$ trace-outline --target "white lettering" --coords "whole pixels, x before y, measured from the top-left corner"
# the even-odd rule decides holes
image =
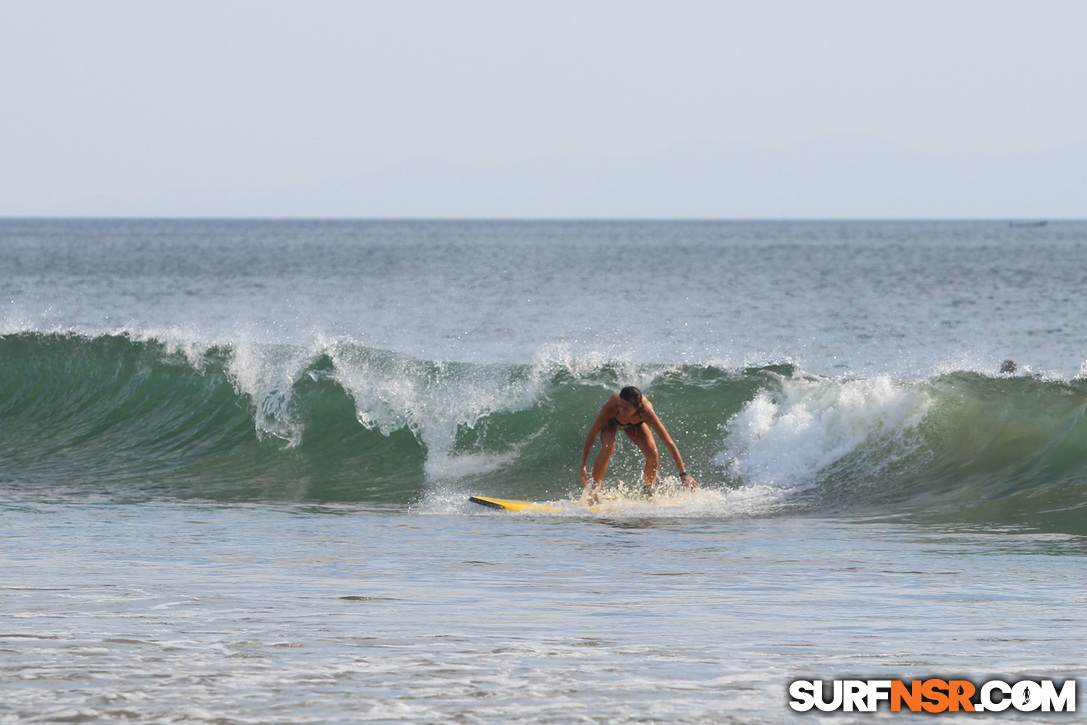
[[[997,712],[1006,710],[1012,703],[1010,696],[1012,692],[1012,688],[1005,682],[997,680],[986,682],[981,689],[980,696],[981,701],[984,711],[995,711]],[[992,695],[994,690],[999,691],[1002,696],[1000,700],[993,700]]]
[[[867,703],[867,711],[872,712],[877,711],[880,700],[890,700],[891,680],[869,680],[869,689]]]
[[[1016,710],[1023,712],[1028,712],[1036,710],[1041,706],[1041,697],[1042,691],[1040,685],[1032,681],[1026,680],[1016,683],[1012,688],[1012,703]]]
[[[825,682],[819,681],[818,695],[816,695],[815,704],[818,709],[824,712],[831,712],[836,710],[842,705],[843,697],[843,684],[841,680],[834,680],[832,686],[832,699],[829,703],[824,699],[825,689]]]
[[[1041,712],[1050,712],[1050,707],[1055,712],[1076,712],[1076,679],[1066,679],[1059,692],[1051,679],[1043,679],[1041,683]]]
[[[869,711],[866,704],[868,687],[865,681],[861,680],[846,680],[844,683],[844,692],[843,697],[844,707],[844,711],[848,712],[857,711]]]
[[[1044,680],[1041,684],[1044,699],[1043,711],[1050,711],[1051,705],[1054,711],[1076,712],[1076,680],[1068,680],[1064,682],[1059,693],[1058,693],[1052,680]]]
[[[814,682],[810,681],[797,680],[792,683],[789,688],[789,693],[792,699],[789,704],[792,709],[801,712],[806,712],[812,708],[815,704],[815,698],[814,696],[815,686]]]

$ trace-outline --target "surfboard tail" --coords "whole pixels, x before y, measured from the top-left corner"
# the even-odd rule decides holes
[[[553,504],[539,502],[516,500],[501,499],[497,498],[480,496],[470,496],[469,501],[483,506],[508,511],[530,511],[552,513],[558,513],[563,509]]]
[[[470,496],[469,501],[473,503],[496,509],[505,510],[507,507],[496,499],[491,499],[484,497]]]

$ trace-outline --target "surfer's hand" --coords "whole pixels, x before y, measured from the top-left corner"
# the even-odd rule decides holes
[[[681,478],[681,483],[684,490],[692,490],[699,487],[700,484],[689,475],[682,475]]]

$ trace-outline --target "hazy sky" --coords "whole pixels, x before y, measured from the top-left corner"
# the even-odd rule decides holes
[[[0,215],[169,213],[172,195],[194,199],[181,213],[201,213],[200,199],[218,199],[205,213],[249,213],[254,199],[275,198],[282,214],[292,215],[290,190],[354,179],[379,180],[432,167],[485,170],[549,159],[603,158],[625,163],[693,146],[783,151],[800,144],[855,137],[878,140],[932,158],[1005,156],[1087,149],[1087,3],[1080,0],[989,0],[669,2],[561,0],[335,2],[322,0],[122,1],[0,0]],[[434,190],[434,205],[415,198],[416,213],[450,214]],[[569,215],[559,201],[549,215]],[[453,175],[461,186],[472,174]]]

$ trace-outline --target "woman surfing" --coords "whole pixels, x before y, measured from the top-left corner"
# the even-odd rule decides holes
[[[599,503],[599,490],[615,447],[617,431],[622,430],[639,448],[645,457],[644,480],[645,494],[650,497],[656,481],[659,465],[659,455],[653,431],[659,436],[675,461],[684,489],[693,489],[699,485],[686,471],[680,452],[649,401],[638,388],[629,385],[610,397],[600,409],[586,439],[580,469],[580,477],[583,488],[587,489],[591,503]],[[591,484],[586,465],[594,443],[599,434],[601,448],[594,461]]]

